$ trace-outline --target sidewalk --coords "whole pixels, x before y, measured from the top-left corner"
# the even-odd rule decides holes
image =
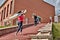
[[[40,28],[45,26],[45,23],[41,23],[43,24],[38,24],[37,26],[33,26],[23,29],[22,34],[24,35],[20,35],[19,32],[16,38],[15,33],[15,32],[5,35],[1,37],[0,36],[0,40],[16,40],[17,37],[19,40],[31,40],[29,36],[30,35],[38,33],[37,30],[40,29]]]

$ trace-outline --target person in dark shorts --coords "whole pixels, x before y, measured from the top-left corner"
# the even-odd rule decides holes
[[[39,16],[37,16],[37,21],[38,19],[37,23],[41,23],[41,17]]]
[[[19,14],[18,17],[18,28],[16,34],[16,36],[19,31],[22,32],[22,27],[23,29],[22,24],[23,26],[24,14],[20,11],[17,13]]]
[[[35,14],[33,14],[34,22],[35,27],[37,24],[38,19],[37,21],[37,15]]]

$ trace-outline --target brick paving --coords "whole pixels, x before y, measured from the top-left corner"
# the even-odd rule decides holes
[[[37,30],[40,29],[40,28],[45,26],[47,24],[45,23],[41,23],[41,24],[36,25],[38,26],[34,26],[34,25],[23,29],[22,34],[21,36],[20,31],[16,37],[15,33],[17,32],[15,32],[2,36],[1,38],[0,36],[0,40],[31,40],[29,35],[32,35],[38,33]]]

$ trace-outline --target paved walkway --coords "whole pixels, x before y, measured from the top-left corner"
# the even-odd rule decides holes
[[[2,36],[1,38],[0,36],[0,40],[31,40],[29,36],[30,35],[32,35],[38,33],[37,30],[40,29],[40,28],[45,26],[45,23],[41,23],[43,24],[38,24],[37,26],[33,26],[23,29],[22,34],[21,36],[20,31],[16,37],[15,33],[17,32],[15,32]]]

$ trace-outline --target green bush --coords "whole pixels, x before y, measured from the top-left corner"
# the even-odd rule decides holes
[[[60,23],[54,23],[53,22],[52,27],[53,39],[56,40],[58,39],[56,38],[60,38]]]
[[[10,27],[12,25],[7,25],[5,26],[0,26],[0,28]]]

